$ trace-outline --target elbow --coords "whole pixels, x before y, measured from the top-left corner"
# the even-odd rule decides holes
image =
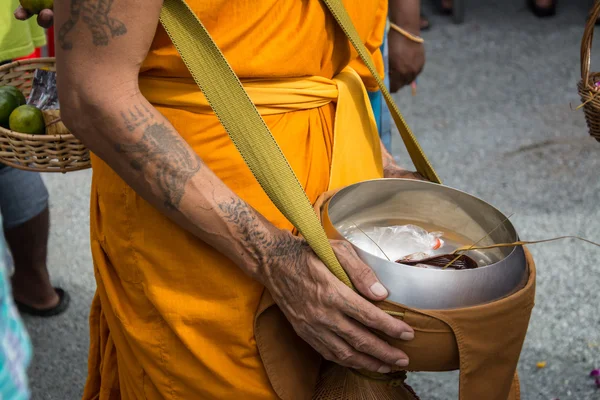
[[[85,143],[88,136],[91,132],[94,122],[98,117],[98,108],[93,106],[94,100],[81,91],[74,89],[64,90],[59,89],[60,112],[62,121],[72,134]]]
[[[77,132],[81,130],[82,118],[78,118],[79,115],[81,115],[81,105],[74,94],[65,95],[61,93],[59,95],[60,109],[60,113],[61,119],[64,124],[69,130],[70,132],[74,134],[78,137]]]
[[[110,133],[104,128],[113,124],[115,115],[119,115],[119,105],[122,99],[130,96],[129,94],[119,90],[108,90],[97,85],[92,85],[85,87],[67,79],[59,88],[59,97],[61,116],[62,121],[72,134],[86,144],[93,140],[101,139],[104,133]]]
[[[95,97],[79,92],[75,89],[66,93],[59,91],[60,112],[62,121],[69,131],[89,149],[93,153],[103,159],[107,154],[108,143],[109,139],[107,131],[104,127],[107,125],[106,118],[106,112]]]

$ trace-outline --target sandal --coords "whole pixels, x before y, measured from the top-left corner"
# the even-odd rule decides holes
[[[69,307],[70,299],[70,295],[65,291],[61,288],[55,288],[56,293],[59,297],[59,301],[56,306],[46,309],[38,309],[15,300],[18,310],[23,314],[39,317],[49,317],[56,316],[63,313]]]
[[[422,31],[426,31],[430,29],[431,27],[431,22],[422,14],[421,13],[420,20],[420,30]]]
[[[531,11],[536,17],[540,18],[553,17],[556,13],[556,0],[552,2],[550,6],[545,7],[541,7],[537,4],[536,0],[528,0],[528,6]]]

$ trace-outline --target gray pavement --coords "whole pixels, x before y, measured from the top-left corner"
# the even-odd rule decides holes
[[[419,93],[414,98],[404,91],[397,99],[409,123],[447,184],[480,196],[507,213],[516,213],[512,219],[522,238],[532,240],[567,234],[580,235],[600,242],[600,144],[589,138],[582,113],[570,110],[569,104],[580,104],[575,86],[579,78],[579,43],[589,2],[585,0],[562,1],[557,19],[538,21],[526,11],[522,0],[472,0],[467,2],[467,22],[457,27],[444,18],[432,17],[433,29],[427,33],[427,66],[419,81]],[[579,242],[568,241],[531,246],[539,276],[536,303],[520,364],[524,400],[600,399],[600,393],[588,377],[589,370],[600,367],[600,276],[599,249]],[[52,197],[52,229],[49,262],[54,282],[69,290],[73,297],[72,308],[63,316],[49,320],[25,319],[35,346],[35,357],[30,373],[34,399],[71,400],[80,397],[85,378],[88,338],[87,314],[94,289],[88,234],[89,171],[61,175],[45,175]],[[413,374],[410,381],[424,400],[456,399],[457,381],[455,373]],[[395,146],[399,160],[407,160],[398,139]],[[600,70],[600,57],[595,57],[592,69]],[[547,361],[547,368],[537,369],[537,361]]]

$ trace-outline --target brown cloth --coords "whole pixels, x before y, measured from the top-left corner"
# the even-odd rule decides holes
[[[407,342],[380,335],[405,352],[410,358],[409,370],[430,372],[460,369],[459,400],[520,400],[519,384],[516,369],[534,303],[536,270],[531,254],[525,249],[529,276],[523,288],[502,299],[478,306],[446,310],[418,310],[388,301],[377,303],[380,309],[403,312],[403,320],[415,330],[415,339]],[[282,400],[313,399],[322,361],[320,356],[297,335],[278,307],[274,303],[269,292],[265,290],[255,317],[255,335],[261,357],[273,388]],[[396,399],[411,400],[416,398],[410,391],[390,386],[389,391],[397,390]],[[322,195],[315,204],[315,209],[320,211],[322,204],[334,194],[329,192]]]

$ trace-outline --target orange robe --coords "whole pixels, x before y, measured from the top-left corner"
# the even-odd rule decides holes
[[[89,371],[83,399],[267,399],[276,398],[260,359],[253,332],[253,318],[264,287],[246,275],[227,258],[173,223],[141,198],[100,159],[94,157],[91,208],[91,242],[97,288],[91,309]],[[321,2],[316,0],[186,0],[204,24],[243,83],[283,82],[294,90],[294,78],[312,77],[327,87],[336,87],[332,78],[345,75],[351,81],[346,90],[364,93],[364,87],[352,80],[353,72],[339,74],[355,56],[346,38]],[[190,75],[163,29],[159,26],[150,52],[140,72],[141,90],[223,182],[278,227],[292,230],[290,224],[271,203],[253,177],[217,119],[198,104],[202,95],[191,86]],[[365,121],[350,132],[334,132],[336,102],[334,98],[312,107],[261,113],[311,200],[330,188],[334,143],[341,144],[343,137],[356,138],[345,145],[364,139],[367,144],[345,158],[336,156],[338,168],[347,176],[337,183],[380,176],[379,148],[372,130],[373,121]],[[386,0],[346,0],[345,4],[362,38],[382,72],[382,61],[379,52],[385,20]],[[374,83],[364,66],[354,62],[353,66],[372,90]],[[354,106],[367,113],[360,93]],[[182,86],[187,94],[179,97],[173,90]]]

